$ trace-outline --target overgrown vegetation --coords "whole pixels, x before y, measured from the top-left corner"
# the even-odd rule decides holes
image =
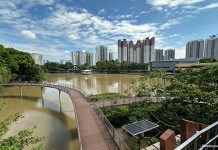
[[[22,52],[14,49],[12,48],[5,48],[4,46],[0,45],[0,67],[2,71],[2,68],[5,72],[7,70],[8,73],[11,74],[11,80],[14,81],[31,81],[38,82],[42,80],[43,78],[43,74],[42,70],[40,66],[35,64],[33,59],[29,53]]]
[[[201,68],[189,69],[182,71],[174,76],[168,75],[163,70],[151,73],[140,79],[140,82],[133,86],[130,94],[133,95],[142,97],[144,101],[140,103],[136,103],[129,106],[116,107],[106,108],[102,110],[114,126],[121,126],[128,123],[133,122],[137,120],[148,119],[158,123],[160,126],[159,130],[163,132],[164,131],[169,128],[179,132],[179,121],[182,119],[186,119],[206,124],[210,124],[218,120],[218,63],[213,65],[209,65]],[[157,104],[152,101],[162,101]]]
[[[104,93],[102,94],[98,94],[92,95],[92,94],[88,96],[88,100],[92,102],[101,101],[110,100],[123,98],[127,97],[119,93]]]
[[[19,131],[16,135],[14,135],[7,137],[5,135],[9,129],[9,127],[11,124],[17,122],[20,117],[20,115],[19,114],[15,114],[10,116],[4,120],[0,122],[0,150],[21,150],[25,148],[26,148],[26,146],[38,144],[40,144],[32,148],[34,150],[38,150],[42,149],[42,147],[41,143],[44,138],[42,136],[41,138],[35,137],[33,135],[33,129],[28,129]],[[8,82],[11,78],[12,76],[8,68],[4,66],[1,66],[0,69],[0,84]],[[2,109],[4,105],[5,104],[0,103],[0,113]],[[1,86],[0,89],[0,93],[1,95],[3,89]]]
[[[135,63],[123,62],[121,63],[117,61],[112,60],[110,61],[106,61],[98,62],[97,61],[96,66],[91,66],[87,64],[77,66],[73,66],[73,64],[69,62],[65,63],[67,64],[62,64],[54,62],[49,62],[45,63],[43,67],[44,71],[51,72],[71,71],[78,71],[82,70],[89,69],[99,72],[103,72],[118,73],[123,71],[127,72],[131,72],[141,70],[147,70],[148,68],[148,63]]]

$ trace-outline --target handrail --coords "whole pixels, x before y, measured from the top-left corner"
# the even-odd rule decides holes
[[[216,122],[203,129],[200,131],[199,131],[183,143],[174,150],[181,150],[185,149],[192,144],[198,143],[195,141],[198,140],[200,137],[201,139],[203,134],[207,134],[208,138],[209,138],[208,133],[209,135],[209,132],[215,128],[217,133],[214,134],[218,134],[218,121],[216,121]],[[208,139],[207,140],[205,144],[210,140]],[[203,145],[204,145],[204,144],[200,144]]]
[[[81,89],[79,89],[71,85],[63,83],[51,83],[47,82],[37,83],[32,83],[28,82],[22,83],[18,82],[15,82],[11,83],[5,83],[0,85],[19,85],[17,86],[22,85],[29,85],[38,86],[42,86],[42,85],[44,86],[56,88],[60,88],[67,87],[79,92],[86,97],[87,97],[87,94]]]
[[[49,83],[45,82],[47,83],[8,83],[0,84],[0,85],[7,86],[23,86],[27,85],[32,86],[41,86],[55,88],[63,91],[69,94],[69,95],[71,94],[66,90],[64,90],[64,88],[68,88],[76,91],[80,93],[86,97],[87,95],[86,93],[77,89],[72,86],[67,84],[53,83]],[[75,116],[77,124],[78,135],[80,146],[80,150],[84,149],[81,147],[83,147],[82,145],[81,138],[79,130],[78,120],[77,113],[75,113]],[[74,108],[75,108],[75,104],[73,103]],[[72,100],[72,97],[70,96],[71,98]]]
[[[94,107],[97,113],[105,125],[111,135],[118,146],[121,150],[130,150],[130,149],[123,139],[121,138],[119,134],[113,126],[109,121],[105,115],[103,113],[100,108],[101,107],[96,106],[94,102]]]

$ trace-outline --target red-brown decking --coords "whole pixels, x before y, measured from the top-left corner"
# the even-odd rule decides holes
[[[77,120],[79,136],[80,141],[81,149],[86,150],[117,150],[119,149],[117,145],[114,141],[107,129],[97,114],[93,105],[88,102],[85,97],[81,92],[76,90],[69,86],[65,85],[58,85],[43,83],[36,83],[38,84],[30,83],[12,83],[8,84],[1,84],[4,86],[31,86],[46,87],[55,88],[61,91],[63,91],[69,94],[73,102],[75,108]]]
[[[98,116],[93,106],[86,99],[82,94],[77,91],[69,89],[69,94],[71,97],[75,106],[75,108],[77,116],[79,129],[82,146],[83,150],[114,150],[119,149],[105,126],[101,120]]]

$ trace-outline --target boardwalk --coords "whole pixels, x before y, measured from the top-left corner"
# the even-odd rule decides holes
[[[78,131],[80,143],[80,148],[84,150],[117,150],[119,149],[105,126],[97,114],[94,107],[89,103],[84,95],[81,91],[79,91],[71,86],[67,85],[59,85],[43,83],[39,84],[25,83],[12,83],[10,84],[5,84],[2,86],[30,86],[47,87],[54,88],[60,91],[63,91],[69,94],[73,103],[75,108],[78,127]]]
[[[96,107],[106,107],[117,106],[126,105],[130,105],[130,104],[144,101],[146,99],[150,101],[151,102],[159,103],[161,100],[158,101],[157,98],[153,97],[147,97],[139,98],[141,97],[134,98],[136,97],[129,97],[131,98],[115,99],[115,100],[99,101],[95,102]]]

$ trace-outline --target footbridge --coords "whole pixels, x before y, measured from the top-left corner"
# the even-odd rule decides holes
[[[63,84],[41,83],[9,83],[5,84],[2,84],[2,86],[16,86],[20,87],[20,92],[22,97],[22,87],[27,86],[34,86],[44,88],[44,87],[53,88],[59,90],[59,98],[60,96],[60,92],[62,91],[69,94],[74,106],[78,128],[78,132],[80,144],[80,149],[83,150],[118,150],[119,148],[118,146],[113,139],[113,138],[109,132],[109,131],[102,120],[98,115],[93,104],[89,103],[86,98],[86,96],[84,92],[77,89],[70,85]]]

